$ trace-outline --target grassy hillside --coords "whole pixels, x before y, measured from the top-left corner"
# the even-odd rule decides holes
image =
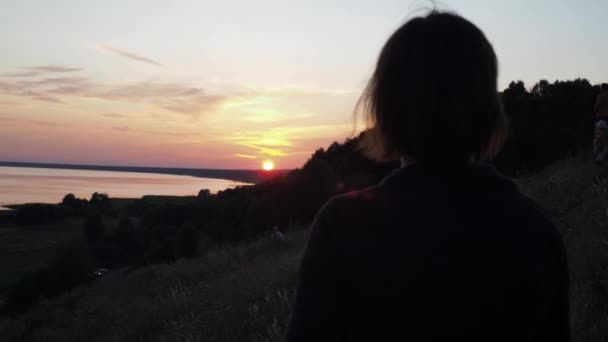
[[[608,267],[608,165],[598,166],[581,158],[574,158],[553,165],[534,176],[521,180],[522,189],[542,204],[557,225],[561,232],[568,252],[570,275],[571,314],[573,331],[573,341],[608,341]]]
[[[116,340],[185,341],[211,340],[228,341],[258,340],[262,341],[271,340],[282,333],[287,315],[300,253],[307,237],[307,230],[289,235],[284,246],[279,247],[270,240],[262,240],[211,252],[201,258],[193,260],[183,260],[171,265],[158,265],[146,268],[126,276],[121,275],[104,278],[91,286],[77,289],[60,298],[40,303],[31,311],[15,321],[5,320],[0,322],[0,334],[12,341]]]
[[[287,235],[287,244],[281,248],[266,239],[212,251],[193,260],[181,260],[176,263],[151,266],[127,275],[111,275],[89,286],[79,288],[59,298],[41,302],[30,311],[17,319],[0,321],[0,334],[6,341],[127,341],[279,341],[284,331],[295,282],[298,263],[308,234],[307,229]],[[606,341],[608,337],[608,322],[605,317],[608,310],[608,194],[607,171],[581,159],[571,159],[555,164],[536,175],[519,180],[522,189],[541,203],[562,231],[568,249],[571,274],[571,298],[573,333],[574,341]]]

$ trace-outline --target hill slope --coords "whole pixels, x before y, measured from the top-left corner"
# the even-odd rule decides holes
[[[266,239],[213,251],[194,260],[182,260],[174,264],[151,266],[125,276],[110,276],[90,286],[77,289],[59,298],[40,303],[32,310],[14,321],[6,320],[0,321],[0,335],[11,341],[64,341],[68,340],[115,341],[195,341],[202,340],[225,341],[277,341],[281,339],[287,320],[300,256],[306,241],[308,229],[287,235],[287,244],[281,248]],[[573,341],[604,341],[608,339],[608,323],[604,314],[608,311],[608,219],[606,210],[608,201],[608,172],[582,159],[570,159],[553,165],[536,175],[519,180],[522,189],[541,203],[560,228],[568,249],[571,274],[571,299],[573,334]]]

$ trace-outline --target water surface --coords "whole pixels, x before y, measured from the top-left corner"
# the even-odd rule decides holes
[[[107,193],[110,197],[131,198],[139,198],[145,195],[168,195],[185,196],[198,194],[200,189],[209,189],[212,193],[229,188],[248,184],[229,180],[204,178],[188,176],[146,173],[107,171],[13,167],[0,167],[0,209],[3,205],[29,203],[59,203],[67,193],[73,193],[76,197],[89,199],[93,192]]]

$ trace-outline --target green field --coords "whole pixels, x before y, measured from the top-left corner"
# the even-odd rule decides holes
[[[61,297],[41,302],[29,312],[15,320],[0,320],[0,336],[7,341],[257,341],[280,341],[284,333],[294,288],[298,264],[309,230],[304,229],[296,233],[288,234],[286,246],[280,247],[265,239],[209,251],[194,259],[146,267],[123,277],[113,277],[76,289]],[[547,210],[563,234],[569,256],[571,275],[571,314],[573,341],[604,341],[608,340],[608,234],[608,185],[605,170],[581,159],[572,159],[553,165],[537,175],[519,180],[522,189],[540,202]],[[17,232],[11,243],[1,241],[26,260],[35,260],[40,257],[18,249],[38,246],[31,237],[36,235]],[[40,240],[58,241],[57,237],[49,232],[39,232]],[[59,233],[66,237],[76,229],[65,228]],[[53,242],[39,243],[42,250]]]

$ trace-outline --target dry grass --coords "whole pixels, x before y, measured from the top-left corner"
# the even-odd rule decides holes
[[[573,341],[608,341],[608,196],[608,167],[595,165],[589,161],[579,157],[558,163],[538,174],[520,181],[523,190],[542,204],[559,228],[564,238],[568,254],[571,281],[570,286],[571,317]]]
[[[308,232],[303,230],[297,233],[287,235],[286,243],[280,247],[267,239],[211,252],[200,258],[192,260],[182,260],[174,264],[152,266],[133,273],[124,278],[113,278],[101,281],[91,286],[75,290],[60,298],[42,302],[31,311],[14,321],[6,320],[0,321],[0,335],[8,341],[216,341],[274,341],[282,336],[289,313],[289,302],[292,295],[298,263]]]

